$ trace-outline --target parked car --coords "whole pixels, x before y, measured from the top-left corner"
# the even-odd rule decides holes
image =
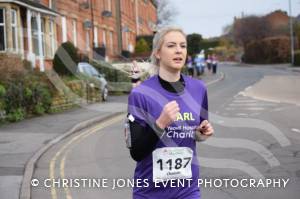
[[[77,72],[81,73],[88,76],[88,77],[95,78],[96,82],[95,85],[96,83],[95,87],[99,88],[101,92],[101,96],[103,101],[106,101],[108,96],[108,84],[105,78],[105,75],[98,72],[98,70],[88,63],[86,62],[79,62],[77,66]]]

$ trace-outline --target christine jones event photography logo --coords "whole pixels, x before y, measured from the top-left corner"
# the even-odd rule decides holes
[[[180,179],[158,180],[152,181],[148,179],[135,179],[117,178],[113,179],[103,178],[75,178],[71,179],[63,178],[52,179],[48,178],[43,180],[35,179],[31,180],[31,187],[37,187],[39,186],[47,188],[106,188],[113,189],[122,188],[145,187],[153,186],[158,188],[163,187],[170,187],[174,188],[183,187],[189,187],[193,184],[192,179]],[[198,187],[211,188],[276,188],[286,188],[290,180],[289,178],[267,178],[263,179],[245,178],[241,179],[233,178],[201,178],[196,181]]]

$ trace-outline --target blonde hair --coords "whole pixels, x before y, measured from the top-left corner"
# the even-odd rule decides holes
[[[174,27],[173,26],[169,27],[166,27],[162,28],[156,32],[155,36],[154,34],[153,43],[152,52],[150,58],[152,66],[151,69],[153,70],[151,71],[150,72],[151,75],[158,74],[159,64],[159,59],[156,58],[155,54],[161,49],[164,39],[165,35],[170,32],[178,32],[182,33],[186,38],[186,35],[182,29],[178,27]]]

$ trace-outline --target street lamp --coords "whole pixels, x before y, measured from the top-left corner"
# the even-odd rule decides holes
[[[291,0],[289,0],[289,7],[290,23],[290,32],[291,48],[291,63],[293,66],[294,62],[294,44],[293,29],[293,24],[292,13],[291,4]]]

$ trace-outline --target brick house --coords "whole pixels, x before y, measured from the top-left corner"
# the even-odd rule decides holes
[[[56,49],[55,45],[56,35],[55,30],[56,28],[54,19],[60,15],[58,13],[48,7],[38,3],[26,0],[19,1],[17,0],[10,0],[6,1],[0,0],[0,53],[10,53],[17,54],[30,61],[35,65],[38,65],[42,72],[45,68],[45,60],[52,59]]]
[[[267,20],[268,20],[271,25],[273,29],[277,29],[283,27],[288,27],[289,23],[289,17],[287,13],[287,12],[281,10],[277,10],[265,16]]]
[[[135,37],[138,35],[147,35],[151,34],[155,29],[155,25],[157,20],[155,4],[151,1],[147,0],[137,1],[139,0],[121,0],[121,11],[122,15],[121,19],[122,27],[122,36],[123,40],[122,43],[122,49],[132,52],[134,51],[135,41]]]
[[[23,58],[32,62],[35,67],[39,67],[41,71],[52,68],[52,60],[56,50],[63,42],[70,41],[79,49],[80,53],[93,57],[95,51],[100,52],[107,60],[111,60],[117,57],[125,50],[133,52],[135,44],[135,38],[139,35],[151,35],[153,33],[157,19],[156,12],[156,7],[153,1],[147,0],[0,0],[0,53],[11,53],[18,54]]]

